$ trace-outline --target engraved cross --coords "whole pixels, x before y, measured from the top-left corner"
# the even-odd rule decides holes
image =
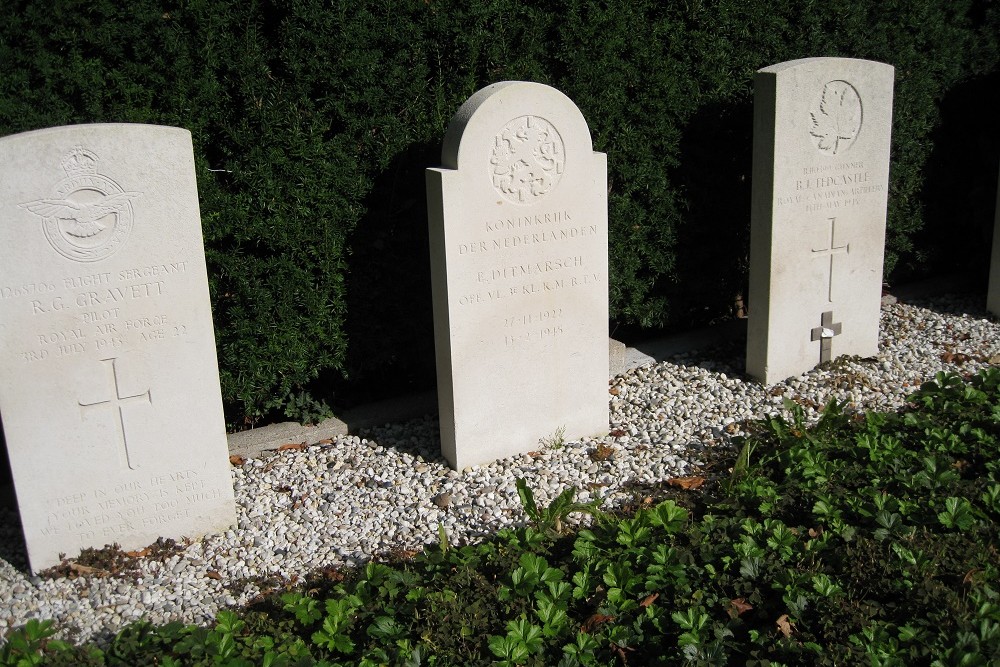
[[[111,398],[86,403],[77,401],[81,408],[88,408],[108,404],[117,411],[117,423],[120,440],[123,446],[126,462],[129,469],[137,470],[139,466],[133,463],[125,428],[124,413],[124,407],[137,401],[152,405],[151,396],[149,389],[142,393],[131,395],[122,395],[117,374],[116,358],[101,359],[102,362],[110,362],[113,391]]]
[[[838,246],[834,246],[835,232],[835,226],[836,218],[827,218],[831,222],[830,231],[830,241],[828,247],[819,249],[813,248],[811,251],[814,257],[829,257],[829,263],[828,298],[828,302],[833,303],[832,290],[834,263],[835,255],[842,254],[849,254],[849,244]]]
[[[832,355],[832,338],[842,333],[842,323],[833,323],[833,315],[832,311],[827,311],[821,314],[821,326],[811,329],[811,341],[821,341],[820,356],[820,363],[830,362]]]

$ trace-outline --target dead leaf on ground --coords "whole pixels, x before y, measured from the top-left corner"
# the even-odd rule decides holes
[[[620,394],[620,390],[618,387],[614,386],[609,388],[609,393],[616,396]]]
[[[580,631],[586,634],[590,634],[594,629],[603,624],[614,620],[616,617],[600,614],[593,614],[584,622],[580,629]]]
[[[109,574],[108,571],[100,568],[92,567],[73,562],[70,562],[68,568],[73,573],[82,576],[92,575],[99,576],[105,576]]]
[[[623,437],[627,434],[624,430],[618,428],[610,430],[609,436],[617,438],[619,437]]]
[[[650,595],[649,595],[640,603],[640,607],[647,608],[654,603],[657,598],[659,597],[659,593],[655,593]]]
[[[231,465],[239,467],[245,464],[246,460],[243,456],[237,455],[231,455],[229,458]]]
[[[148,556],[151,552],[151,548],[147,547],[140,550],[126,552],[127,555],[134,558],[140,558]]]
[[[667,484],[673,486],[686,490],[695,490],[701,487],[706,481],[704,477],[680,477],[676,478],[667,479]]]
[[[321,440],[316,443],[322,445],[327,445],[332,444],[334,443],[334,439],[326,438]]]
[[[222,580],[222,575],[218,572],[214,570],[208,570],[205,575],[206,577],[215,580]]]
[[[942,361],[949,363],[953,363],[957,365],[962,365],[970,360],[970,356],[963,353],[944,352],[941,356]]]
[[[306,446],[306,442],[300,443],[287,443],[282,445],[278,447],[278,451],[303,451]]]
[[[338,582],[344,581],[346,577],[339,569],[332,567],[326,567],[319,572],[322,578],[329,581]]]
[[[589,454],[592,461],[606,461],[612,458],[615,452],[614,448],[608,445],[601,443]]]
[[[744,613],[753,609],[753,606],[748,603],[742,598],[731,599],[727,611],[731,618],[735,619]]]
[[[789,622],[787,614],[784,614],[778,618],[776,622],[777,629],[782,633],[785,638],[789,638],[793,633],[795,629],[794,623]]]

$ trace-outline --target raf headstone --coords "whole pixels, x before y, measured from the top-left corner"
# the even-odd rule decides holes
[[[988,290],[987,309],[995,315],[1000,316],[1000,180],[998,178],[997,199],[992,249],[991,265]]]
[[[574,103],[558,90],[537,83],[501,82],[478,91],[460,108],[447,130],[442,153],[443,168],[427,170],[427,184],[442,455],[458,470],[538,448],[540,442],[561,436],[570,439],[608,431],[608,265],[606,155],[594,152],[587,123]]]
[[[769,384],[806,372],[821,363],[843,355],[873,356],[877,354],[885,234],[894,69],[883,63],[843,58],[811,58],[782,63],[758,71],[755,77],[753,173],[747,373]]]
[[[36,571],[58,563],[60,552],[71,557],[83,548],[116,543],[127,550],[142,547],[162,536],[176,538],[223,530],[235,522],[235,507],[228,458],[190,133],[181,129],[143,125],[109,124],[53,128],[0,138],[0,408],[31,569]]]

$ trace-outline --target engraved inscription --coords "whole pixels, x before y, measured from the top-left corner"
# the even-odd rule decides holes
[[[776,194],[775,201],[776,208],[801,206],[805,212],[815,212],[841,210],[861,205],[872,195],[884,192],[884,185],[871,183],[878,178],[861,160],[842,163],[803,167],[793,180],[789,180],[783,194]]]
[[[564,333],[563,326],[554,326],[552,327],[544,327],[524,332],[519,334],[505,335],[505,347],[511,347],[517,345],[538,342],[557,337]]]
[[[140,192],[124,190],[119,184],[98,172],[98,157],[94,152],[77,146],[60,163],[68,176],[54,185],[54,196],[23,203],[18,206],[42,218],[45,238],[56,252],[69,259],[81,262],[91,262],[104,259],[115,253],[126,241],[133,225],[132,201],[142,196]]]
[[[42,320],[49,314],[71,311],[79,313],[75,317],[82,326],[48,332],[46,325],[39,326],[41,333],[31,337],[31,343],[40,347],[17,353],[25,363],[77,354],[91,350],[105,353],[122,349],[130,342],[156,342],[187,335],[189,326],[182,321],[168,320],[167,316],[158,312],[135,312],[136,306],[130,306],[131,314],[123,322],[123,304],[129,301],[154,302],[167,293],[172,279],[187,271],[187,262],[180,261],[124,269],[114,272],[107,271],[62,277],[51,282],[30,283],[21,285],[0,286],[0,300],[10,300]]]
[[[111,378],[113,390],[111,397],[86,403],[78,401],[80,408],[90,408],[105,405],[109,406],[116,410],[118,433],[123,450],[126,464],[129,469],[137,470],[139,466],[134,461],[134,456],[130,449],[125,425],[124,406],[138,402],[143,402],[152,405],[150,389],[138,394],[123,395],[119,383],[119,379],[117,371],[117,358],[113,358],[102,359],[101,362],[110,362],[111,372]]]
[[[565,278],[537,281],[529,283],[522,283],[504,288],[461,294],[458,298],[458,304],[463,306],[475,304],[490,303],[513,297],[539,295],[577,287],[598,285],[601,281],[601,276],[596,273],[581,273]]]
[[[521,204],[532,203],[554,189],[561,178],[565,165],[564,145],[561,137],[551,123],[541,117],[528,115],[513,119],[496,135],[489,159],[492,184],[501,195],[510,201]]]
[[[491,270],[477,272],[477,282],[484,284],[489,284],[496,281],[531,276],[574,268],[583,266],[583,256],[577,256],[560,258],[507,266],[498,267]]]
[[[473,253],[485,253],[498,250],[516,248],[544,243],[592,236],[598,234],[597,225],[587,225],[579,227],[573,227],[556,230],[547,230],[540,232],[500,238],[487,241],[476,241],[459,244],[459,255]]]
[[[572,220],[569,211],[563,210],[562,211],[550,212],[524,216],[514,216],[506,218],[487,221],[485,224],[486,231],[489,233],[547,225],[555,225]]]
[[[824,154],[836,155],[849,149],[858,137],[862,126],[863,118],[862,101],[857,91],[848,81],[834,80],[825,84],[818,103],[810,112],[810,126],[809,133],[817,149]]]
[[[50,498],[47,502],[46,525],[40,529],[45,536],[75,534],[80,540],[105,539],[136,532],[140,527],[146,529],[168,525],[178,520],[189,519],[198,506],[221,499],[223,495],[220,489],[208,486],[196,470],[187,469],[153,475],[148,478],[130,479],[111,485],[96,486],[70,494]]]

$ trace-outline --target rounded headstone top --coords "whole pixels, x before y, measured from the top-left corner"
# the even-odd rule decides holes
[[[554,88],[536,82],[506,81],[492,84],[476,92],[461,106],[452,119],[445,135],[442,151],[442,166],[449,169],[470,168],[478,161],[485,161],[487,171],[500,194],[516,202],[526,196],[539,196],[557,185],[564,169],[574,156],[588,156],[593,150],[588,126],[577,106],[566,95]],[[521,178],[524,169],[531,172],[529,178]]]
[[[883,68],[894,70],[893,66],[888,64],[864,59],[833,57],[811,57],[782,62],[757,70],[760,73],[766,73],[779,74],[787,70],[802,67],[812,67],[822,65],[826,66],[861,67],[872,69]]]

